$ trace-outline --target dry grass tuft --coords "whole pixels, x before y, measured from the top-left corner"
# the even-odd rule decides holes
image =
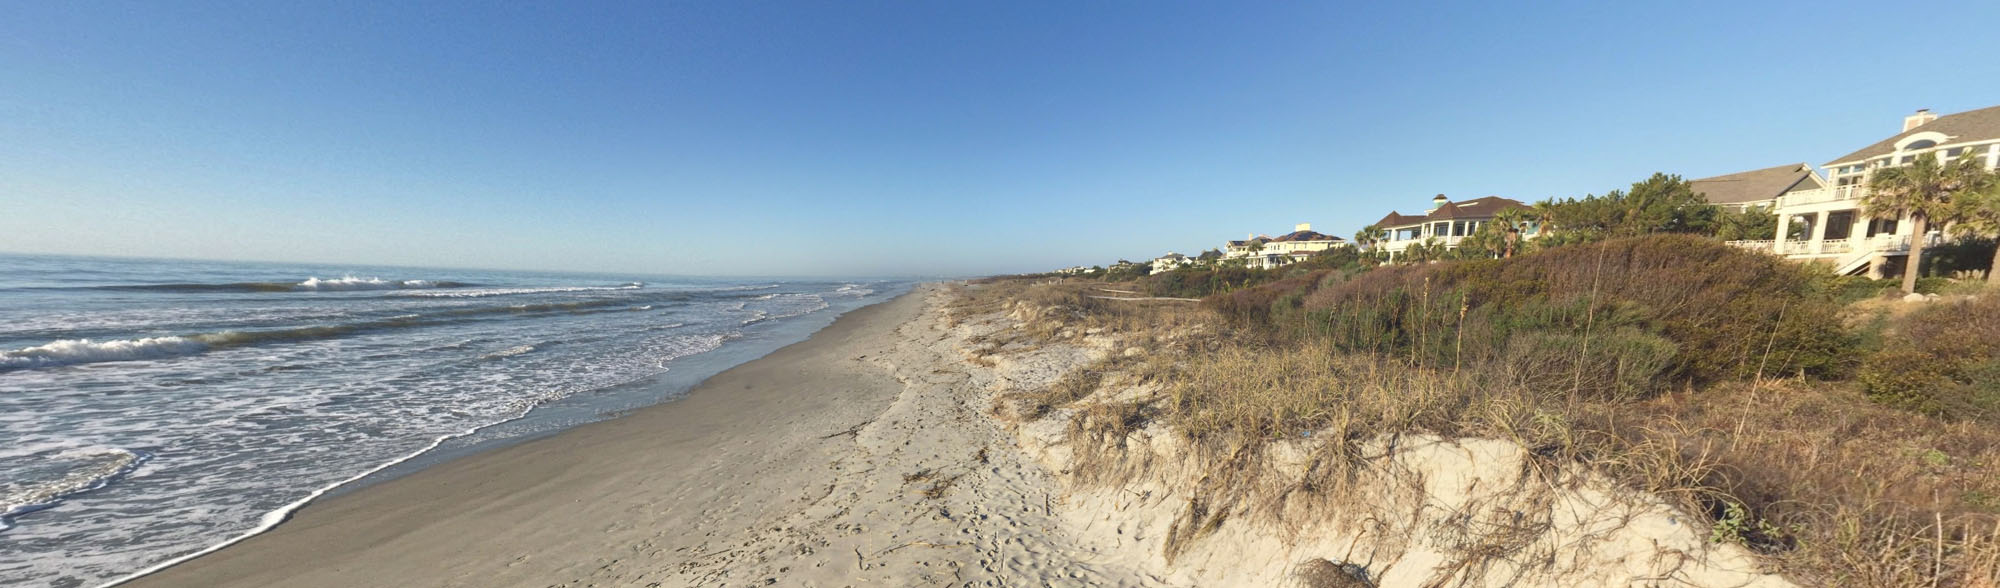
[[[1016,346],[1082,340],[1093,328],[1143,350],[1070,373],[1052,388],[1018,393],[1014,419],[1042,418],[1057,408],[1072,408],[1068,432],[1078,482],[1116,486],[1164,468],[1139,443],[1181,443],[1202,476],[1167,541],[1170,557],[1233,517],[1274,519],[1308,513],[1363,517],[1379,493],[1399,490],[1365,485],[1368,441],[1413,433],[1511,440],[1532,451],[1533,478],[1554,486],[1587,471],[1659,496],[1707,520],[1713,541],[1738,543],[1770,557],[1789,577],[1809,585],[1928,585],[2000,588],[2000,431],[1983,419],[1947,419],[1870,402],[1856,384],[1802,379],[1681,382],[1664,393],[1583,395],[1522,374],[1519,363],[1420,361],[1342,349],[1325,339],[1279,337],[1223,319],[1214,304],[1201,307],[1092,299],[1086,293],[1094,284],[1012,280],[962,288],[951,310],[958,316],[1008,312],[1028,326],[1005,335]],[[1536,531],[1530,520],[1520,528],[1464,529],[1468,570],[1494,558],[1517,556]],[[1277,441],[1312,446],[1303,474],[1276,476],[1268,453]],[[1868,307],[1866,321],[1903,321]]]

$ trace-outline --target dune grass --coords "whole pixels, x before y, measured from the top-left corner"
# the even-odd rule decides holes
[[[1377,436],[1413,433],[1512,440],[1552,468],[1584,467],[1635,489],[1651,492],[1706,520],[1712,540],[1749,546],[1803,585],[2000,587],[2000,425],[1981,405],[2000,371],[1990,368],[2000,331],[2000,296],[1888,313],[1866,312],[1884,303],[1842,295],[1841,289],[1771,260],[1664,239],[1542,252],[1513,260],[1381,269],[1358,275],[1315,271],[1216,297],[1201,306],[1092,299],[1101,282],[998,280],[961,290],[955,313],[1012,312],[1029,320],[1018,336],[1042,345],[1080,339],[1096,328],[1143,352],[1115,354],[1026,399],[1035,408],[1016,417],[1037,419],[1060,407],[1074,408],[1069,433],[1081,460],[1100,460],[1099,467],[1077,468],[1084,482],[1116,485],[1132,477],[1132,464],[1114,465],[1125,438],[1150,424],[1164,424],[1222,472],[1241,470],[1270,441],[1308,435],[1329,439],[1321,472],[1277,493],[1313,495],[1339,509],[1354,458],[1338,456]],[[1243,476],[1216,475],[1191,504],[1184,533],[1195,533],[1274,492]],[[1091,402],[1109,390],[1156,387],[1139,401]],[[1926,365],[1916,376],[1879,375],[1914,358]],[[1600,264],[1594,278],[1574,267],[1581,259]],[[1605,286],[1605,266],[1612,266],[1617,286]]]

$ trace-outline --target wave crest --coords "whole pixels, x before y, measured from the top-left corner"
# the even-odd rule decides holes
[[[37,368],[86,363],[156,359],[200,353],[208,347],[207,343],[186,337],[167,336],[124,340],[95,341],[88,339],[60,340],[48,344],[11,351],[0,351],[0,371]]]

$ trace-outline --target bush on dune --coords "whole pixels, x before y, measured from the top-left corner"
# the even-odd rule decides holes
[[[1289,279],[1211,299],[1209,305],[1237,323],[1265,326],[1289,338],[1326,338],[1341,350],[1379,353],[1403,357],[1423,366],[1454,368],[1475,364],[1503,364],[1525,378],[1552,385],[1564,373],[1573,391],[1626,396],[1670,382],[1707,382],[1769,374],[1834,374],[1848,368],[1842,354],[1853,344],[1838,322],[1839,301],[1823,279],[1800,267],[1693,236],[1658,235],[1549,249],[1509,259],[1385,267],[1350,275],[1339,273]]]

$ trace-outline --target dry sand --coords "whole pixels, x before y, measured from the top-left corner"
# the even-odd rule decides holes
[[[971,384],[938,314],[925,309],[942,291],[929,285],[893,301],[851,312],[808,340],[717,375],[682,399],[535,441],[457,460],[311,506],[269,533],[133,582],[129,586],[583,586],[1160,585],[1146,575],[1098,556],[1115,548],[1063,531],[1059,484],[1015,446],[1014,437],[984,416],[987,393]]]

